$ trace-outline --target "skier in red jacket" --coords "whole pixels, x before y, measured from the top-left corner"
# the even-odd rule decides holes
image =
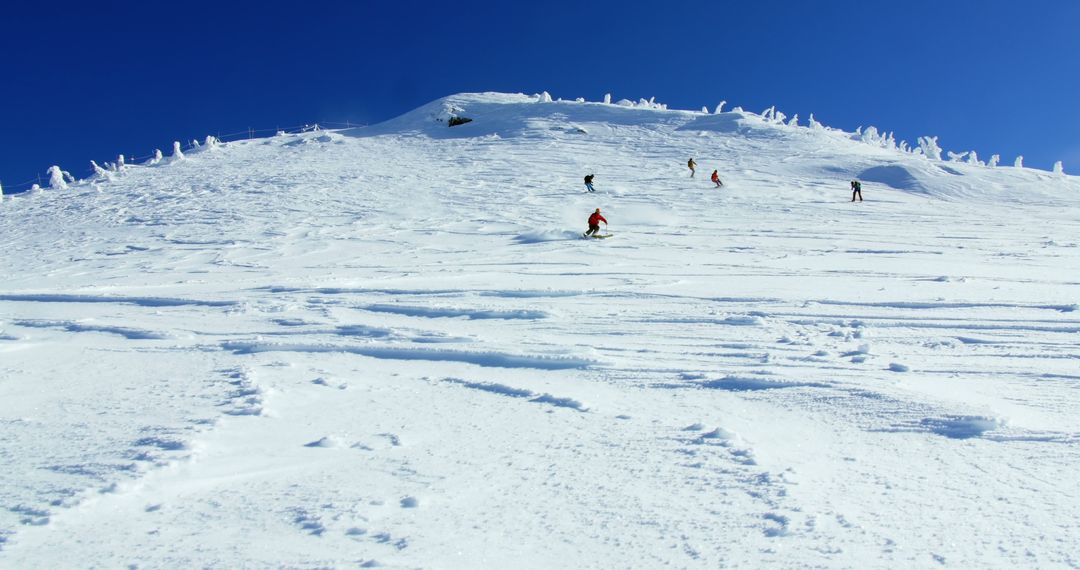
[[[606,219],[601,214],[600,208],[597,208],[593,214],[591,214],[588,220],[589,230],[585,232],[583,237],[587,237],[591,235],[597,235],[600,229],[599,224],[602,220],[606,227],[608,223]]]

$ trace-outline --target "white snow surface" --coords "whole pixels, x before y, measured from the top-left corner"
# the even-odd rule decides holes
[[[1035,170],[941,162],[857,141],[846,132],[773,123],[751,113],[680,111],[488,93],[451,96],[378,126],[235,142],[176,161],[127,168],[111,178],[9,197],[0,206],[0,463],[0,568],[357,568],[958,568],[1080,568],[1080,224],[1078,179]],[[581,240],[586,217],[598,206],[610,223],[611,240]],[[473,122],[450,128],[435,118],[448,108]],[[851,203],[848,182],[862,179],[865,202]],[[581,177],[592,172],[597,192],[585,193]],[[726,185],[717,190],[707,176],[715,168]],[[690,156],[704,176],[689,178]]]

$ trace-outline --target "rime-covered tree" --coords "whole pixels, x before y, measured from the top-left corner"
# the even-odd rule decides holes
[[[604,101],[602,101],[606,104],[611,104],[611,101],[612,97],[611,93],[606,93],[604,97]]]
[[[726,105],[727,101],[723,100],[715,107],[714,114],[721,114],[724,106]]]
[[[881,144],[881,137],[875,126],[868,126],[866,129],[861,131],[861,133],[857,131],[861,141],[865,143],[877,145]]]
[[[55,165],[49,168],[47,172],[50,178],[50,188],[57,190],[68,189],[68,181],[74,182],[74,179],[70,173],[65,171],[61,170],[59,166]]]
[[[1055,162],[1053,169],[1054,174],[1061,175],[1065,175],[1063,168],[1063,162],[1059,160]]]
[[[1014,167],[1018,169],[1022,169],[1024,168],[1023,163],[1023,155],[1018,155],[1014,162]]]
[[[809,119],[809,127],[812,129],[819,130],[825,128],[822,124],[815,119],[813,113],[811,113]]]
[[[951,151],[946,152],[950,162],[960,162],[970,153],[966,152],[960,153],[955,153]]]
[[[918,139],[919,147],[923,155],[929,159],[937,160],[941,160],[942,149],[937,144],[938,137],[923,136]]]
[[[1000,154],[993,154],[989,160],[987,165],[991,168],[996,168],[1000,161]]]
[[[185,158],[183,153],[181,149],[181,145],[179,141],[174,141],[173,145],[173,149],[172,160],[181,160]]]
[[[91,162],[92,168],[97,179],[107,180],[111,178],[110,172],[104,168],[100,166],[92,159]]]

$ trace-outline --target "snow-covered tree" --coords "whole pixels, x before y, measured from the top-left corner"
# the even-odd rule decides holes
[[[163,159],[163,155],[160,149],[156,149],[153,158],[147,164],[154,165],[159,164]]]
[[[189,146],[191,149],[195,149],[196,150],[200,148],[200,145],[198,141],[194,139],[190,141]]]
[[[987,164],[991,168],[996,168],[1000,160],[1000,154],[993,154]]]
[[[812,129],[819,130],[823,128],[823,125],[815,119],[813,113],[811,113],[809,119],[809,127]]]
[[[745,111],[744,110],[741,106],[737,106],[732,109],[732,112],[738,113],[742,113]]]
[[[864,130],[856,132],[862,142],[874,145],[880,145],[881,141],[881,137],[875,126],[869,126]]]
[[[884,139],[883,143],[885,147],[889,149],[896,150],[897,148],[897,143],[895,137],[895,132],[890,131]]]
[[[772,120],[775,115],[776,111],[775,105],[771,107],[762,112],[762,118],[768,121]]]
[[[173,149],[172,160],[180,160],[185,158],[183,153],[181,149],[181,145],[179,141],[174,141],[173,145]]]
[[[93,160],[91,162],[92,168],[97,179],[102,179],[106,180],[111,179],[111,175],[109,171],[104,168],[100,166]]]
[[[218,147],[220,143],[219,139],[211,135],[208,135],[204,142],[205,147],[210,148],[208,149],[213,149]]]
[[[124,154],[119,154],[118,158],[116,163],[118,172],[119,171],[123,171],[126,167]]]
[[[790,126],[795,127],[799,126],[798,122],[799,118],[798,114],[795,114],[792,118],[787,124]]]
[[[968,153],[967,160],[968,164],[979,165],[984,165],[984,163],[979,160],[976,152],[977,151],[973,150]]]
[[[923,155],[929,159],[936,160],[941,160],[942,149],[937,144],[938,137],[923,136],[918,139],[919,147]]]
[[[1014,162],[1014,167],[1018,169],[1020,169],[1024,168],[1023,165],[1023,155],[1018,155]]]
[[[701,113],[706,114],[709,112],[707,106],[703,106],[701,109]]]
[[[727,101],[723,100],[715,107],[714,114],[721,114],[724,106],[726,105]]]
[[[1063,165],[1063,161],[1056,161],[1054,165],[1053,170],[1054,174],[1060,175],[1064,175]]]
[[[611,100],[612,98],[611,93],[607,93],[604,97],[604,103],[607,104],[611,104]]]
[[[783,112],[776,111],[773,118],[775,122],[780,123],[784,123],[786,119],[786,114],[782,113]]]
[[[551,95],[546,91],[543,91],[539,96],[539,102],[544,103],[549,103],[553,102]]]
[[[947,151],[947,156],[951,162],[961,162],[964,157],[968,155],[968,152],[959,153],[955,153],[951,151]]]
[[[57,190],[68,189],[67,181],[74,182],[74,179],[71,174],[65,171],[61,170],[59,166],[55,165],[49,168],[47,172],[50,178],[50,188]]]
[[[3,191],[2,184],[0,184],[0,201],[3,201],[3,195],[4,197]]]
[[[575,99],[575,102],[579,103],[583,103],[586,102],[585,98],[581,97],[579,97]]]
[[[901,152],[908,153],[910,152],[910,149],[908,145],[907,141],[901,141],[898,148]]]

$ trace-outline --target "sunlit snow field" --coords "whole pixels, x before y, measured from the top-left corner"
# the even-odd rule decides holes
[[[236,142],[58,190],[3,197],[0,214],[0,568],[92,567],[681,568],[1080,567],[1080,181],[1042,171],[935,161],[853,140],[850,133],[777,124],[747,112],[705,113],[556,101],[518,95],[478,94],[451,97],[379,126]],[[613,239],[581,239],[589,212],[601,207]],[[865,202],[851,203],[848,181],[862,179]],[[474,120],[448,129],[447,110]],[[597,193],[585,193],[581,177],[592,172]],[[715,168],[726,185],[719,190],[707,179]]]

